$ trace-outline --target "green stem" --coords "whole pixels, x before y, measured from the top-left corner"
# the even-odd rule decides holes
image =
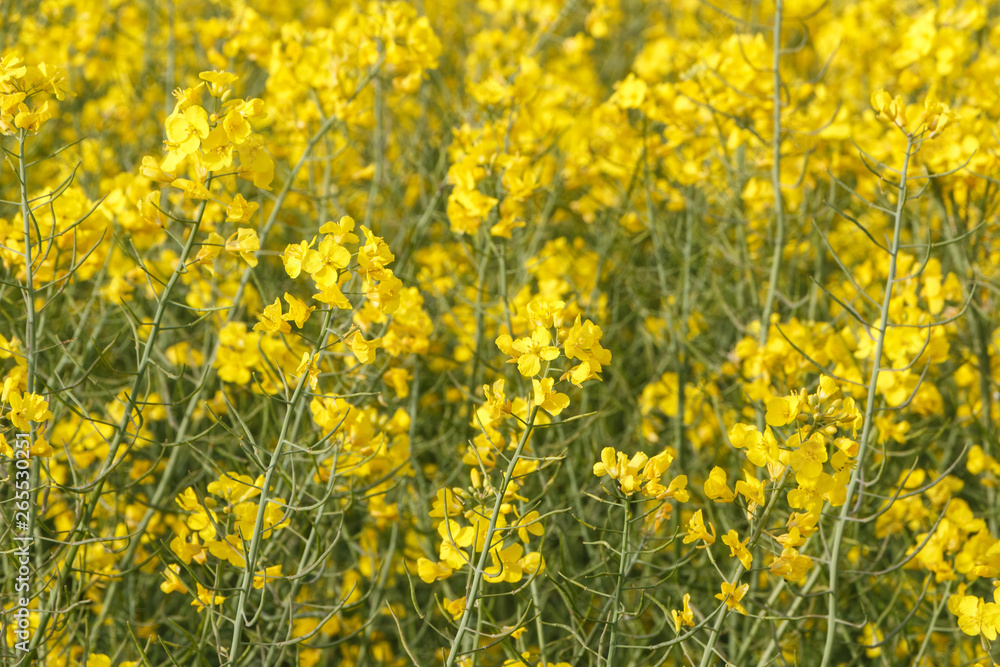
[[[547,667],[548,663],[547,656],[547,651],[541,614],[540,594],[537,585],[537,577],[531,577],[530,590],[533,603],[537,612],[535,619],[536,632],[538,636],[539,662],[540,667]]]
[[[18,133],[18,172],[23,223],[24,243],[25,278],[24,293],[26,317],[25,328],[25,354],[27,363],[26,382],[26,394],[36,393],[37,373],[37,335],[32,247],[30,231],[32,215],[28,199],[26,175],[27,169],[25,150],[26,131],[22,129]],[[37,427],[34,422],[29,422],[28,438],[29,456],[29,510],[28,525],[33,534],[32,549],[37,573],[43,562],[40,546],[41,542],[37,519],[37,492],[40,482],[39,465],[30,454],[30,448],[34,444]],[[21,664],[28,665],[32,653],[28,652]],[[44,662],[44,652],[40,656],[40,662]],[[36,631],[36,637],[41,633]]]
[[[781,54],[781,33],[783,0],[776,0],[773,31],[773,124],[771,180],[774,197],[775,217],[775,238],[768,284],[768,289],[765,300],[760,328],[760,346],[766,345],[772,310],[776,295],[784,242],[785,230],[783,199],[781,192],[781,78],[779,69]]]
[[[859,483],[872,426],[880,364],[888,319],[893,285],[895,280],[902,214],[907,194],[907,177],[913,139],[908,135],[899,188],[888,274],[886,279],[885,290],[868,391],[866,407],[856,466],[853,471],[835,528],[829,564],[830,568],[829,603],[826,641],[820,667],[828,667],[832,658],[837,619],[839,572],[839,561],[847,516],[852,505],[852,500]]]
[[[93,482],[93,489],[82,510],[81,516],[65,541],[70,545],[57,581],[69,582],[76,556],[84,542],[76,539],[86,530],[92,516],[98,505],[105,483],[109,477],[137,405],[137,398],[143,385],[154,347],[162,326],[167,307],[171,302],[171,295],[182,274],[186,273],[188,259],[194,247],[207,202],[203,202],[200,206],[194,222],[178,259],[177,266],[161,293],[146,342],[140,359],[122,416],[117,426],[106,457]],[[38,625],[26,655],[32,657],[37,650],[52,614],[43,609],[39,611]],[[55,587],[50,594],[47,609],[55,609],[61,587]],[[207,184],[211,182],[212,174],[208,175]]]
[[[609,648],[606,663],[607,667],[613,667],[617,664],[614,660],[618,642],[618,624],[621,614],[621,595],[627,573],[627,558],[631,512],[629,500],[626,496],[623,504],[624,514],[621,549],[619,556],[619,571],[617,577],[611,612]]]
[[[23,224],[25,270],[26,274],[24,292],[26,307],[26,323],[25,327],[26,345],[25,351],[27,362],[26,391],[30,393],[35,393],[36,372],[37,364],[36,351],[35,300],[32,249],[30,235],[32,214],[28,200],[26,180],[25,139],[27,132],[21,129],[18,134],[18,163]]]
[[[466,605],[461,618],[446,661],[445,667],[453,667],[461,649],[462,640],[467,632],[473,609],[477,606],[478,596],[489,552],[492,548],[497,521],[506,491],[513,476],[515,467],[526,444],[532,430],[538,409],[537,405],[532,407],[524,431],[512,456],[506,470],[500,487],[497,491],[495,503],[491,515],[481,554],[475,569],[472,581],[467,594]]]
[[[277,221],[279,213],[297,175],[305,165],[317,144],[339,120],[336,116],[330,115],[310,139],[299,159],[292,169],[276,199],[266,223],[262,226],[259,235],[261,247],[265,247],[265,243]],[[194,413],[197,407],[202,404],[201,398],[209,386],[214,370],[214,364],[221,344],[217,338],[211,352],[203,365],[203,370],[195,388],[189,399],[174,441],[180,444],[187,436],[188,430],[194,422]],[[181,463],[182,447],[174,446],[147,510],[138,525],[137,533],[142,534],[155,514],[155,509],[166,495],[169,483],[173,478],[173,473]],[[115,579],[109,585],[104,597],[105,601],[97,620],[91,627],[90,637],[92,642],[103,626],[103,620],[112,608],[120,579]],[[253,272],[252,268],[246,267],[232,299],[232,307],[228,310],[225,323],[235,321],[242,296]],[[119,564],[122,572],[130,568],[140,541],[133,539]],[[381,59],[373,67],[349,100],[353,99],[370,83],[381,64]]]
[[[307,372],[303,372],[289,401],[275,448],[268,465],[260,494],[253,532],[248,550],[244,575],[241,584],[236,613],[233,622],[234,626],[228,664],[235,664],[241,640],[242,631],[246,624],[245,610],[254,578],[256,561],[261,546],[264,518],[267,507],[269,493],[273,479],[283,452],[286,440],[299,400],[309,383]],[[325,349],[327,338],[333,318],[334,309],[329,309],[314,353]]]
[[[932,630],[942,610],[946,607],[950,594],[952,582],[948,581],[945,586],[944,592],[932,615],[930,620],[918,653],[914,658],[912,664],[917,665],[923,664],[922,659],[928,647],[933,634]]]
[[[753,531],[748,547],[753,552],[763,532],[769,517],[777,503],[789,473],[789,468],[786,467],[777,483],[772,489],[771,496]],[[728,606],[723,604],[711,633],[700,662],[700,667],[707,667],[724,623],[727,617]],[[735,587],[741,576],[746,571],[742,562],[738,562],[730,583]]]
[[[796,598],[786,610],[786,616],[793,616],[801,604],[808,600],[808,594],[817,580],[821,571],[820,567],[814,566],[813,570],[804,586],[799,591]],[[787,619],[779,622],[770,641],[759,659],[759,664],[769,664],[771,654],[779,645],[781,639],[786,631],[792,624],[791,620]],[[763,619],[758,618],[752,627],[745,642],[736,658],[736,663],[741,665],[741,659],[746,656],[749,646],[750,639],[754,638],[756,628]],[[785,580],[783,578],[768,600],[768,608],[774,603],[784,589]]]

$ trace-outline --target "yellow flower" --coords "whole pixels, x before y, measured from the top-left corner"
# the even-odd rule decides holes
[[[266,582],[274,580],[282,577],[282,566],[280,564],[268,567],[261,571],[255,573],[253,584],[255,589],[262,589]]]
[[[835,379],[821,374],[816,394],[820,401],[824,401],[829,398],[837,394],[840,390]]]
[[[828,458],[827,448],[820,434],[815,433],[805,442],[800,444],[790,455],[789,464],[796,473],[796,479],[801,484],[805,480],[817,479],[823,471],[823,464]],[[788,445],[794,447],[794,443],[798,438],[797,434],[788,440]]]
[[[269,191],[274,174],[274,162],[264,149],[263,140],[259,135],[252,135],[238,147],[241,163],[238,173],[240,177],[253,182],[256,187]]]
[[[215,275],[213,265],[215,260],[218,256],[225,244],[225,240],[218,234],[211,231],[208,237],[201,245],[201,247],[196,257],[195,262],[200,265],[204,265],[210,274]]]
[[[609,474],[613,479],[617,478],[618,470],[616,459],[616,450],[610,446],[602,449],[601,454],[601,462],[595,463],[593,467],[593,474],[598,477],[602,477]]]
[[[325,304],[346,310],[351,310],[352,306],[350,302],[341,290],[341,286],[351,278],[350,273],[344,273],[340,277],[337,283],[333,283],[321,286],[321,291],[313,296],[314,299]]]
[[[484,577],[487,582],[494,583],[505,581],[512,583],[518,582],[522,577],[523,570],[519,561],[523,554],[523,546],[519,543],[515,543],[504,549],[494,548],[490,553],[493,564],[492,568],[487,568],[484,572]]]
[[[438,532],[441,537],[441,543],[439,547],[439,556],[441,563],[454,570],[458,570],[470,563],[469,554],[465,549],[470,546],[475,538],[475,530],[470,526],[460,527],[457,521],[450,520],[439,523]]]
[[[539,518],[540,514],[536,511],[531,511],[517,520],[516,524],[519,538],[524,542],[527,543],[532,535],[541,537],[540,536],[544,535],[544,527]]]
[[[166,133],[168,141],[177,146],[177,151],[183,155],[189,155],[195,152],[199,147],[202,139],[206,138],[209,133],[208,114],[206,110],[199,106],[189,106],[182,113],[176,110],[165,120]]]
[[[259,208],[259,204],[255,202],[247,202],[242,195],[237,194],[226,210],[226,220],[230,222],[243,223],[248,223]]]
[[[47,101],[34,110],[29,109],[24,103],[18,104],[18,112],[14,119],[14,126],[30,133],[34,133],[39,131],[41,125],[50,118],[52,114],[49,108],[49,104]]]
[[[283,316],[280,301],[277,297],[273,303],[265,307],[262,313],[258,316],[260,320],[252,329],[256,331],[263,331],[275,333],[290,333],[291,329]]]
[[[282,316],[284,320],[294,321],[297,327],[301,328],[309,318],[311,314],[315,309],[315,306],[308,306],[302,301],[286,292],[284,297],[289,307],[289,311]]]
[[[142,176],[155,182],[164,183],[170,183],[175,179],[175,175],[165,172],[152,156],[144,156],[141,163],[140,172]]]
[[[233,147],[223,127],[220,125],[215,127],[201,143],[202,154],[197,157],[205,169],[212,171],[227,169],[232,166],[233,158]]]
[[[741,603],[741,601],[749,589],[749,584],[745,584],[735,587],[727,582],[721,583],[721,593],[714,596],[718,599],[724,600],[729,609],[733,609],[744,615],[748,614]]]
[[[410,373],[404,368],[392,368],[383,373],[382,379],[388,386],[392,388],[398,399],[405,399],[409,394],[412,377]]]
[[[641,472],[649,459],[645,453],[639,452],[630,459],[625,453],[616,451],[613,447],[602,448],[601,457],[602,461],[593,465],[593,474],[598,477],[609,476],[617,481],[623,493],[630,495],[639,489],[644,479]]]
[[[690,594],[685,592],[682,602],[683,607],[681,611],[671,610],[671,614],[674,622],[675,632],[679,633],[682,626],[694,627],[694,621],[693,612],[690,606]]]
[[[646,496],[663,499],[674,493],[660,483],[660,479],[673,460],[673,455],[670,450],[665,449],[647,460],[642,475],[647,480],[643,492]],[[686,483],[686,476],[682,482],[681,489]],[[672,495],[669,497],[676,497]]]
[[[925,127],[928,132],[928,138],[932,138],[938,135],[951,120],[952,114],[948,105],[940,103],[932,92],[925,100],[924,107],[919,124]]]
[[[487,398],[486,408],[489,421],[486,426],[495,427],[500,421],[512,415],[512,405],[510,400],[507,400],[504,390],[505,384],[505,380],[502,377],[494,382],[492,390],[489,385],[483,385],[484,396]]]
[[[478,229],[480,225],[499,200],[484,194],[477,190],[456,186],[449,197],[446,212],[451,224],[452,231],[459,234],[474,234]]]
[[[683,544],[688,544],[702,539],[705,543],[697,546],[704,549],[715,542],[715,530],[710,522],[706,528],[703,517],[702,510],[699,509],[691,518],[687,525],[687,533],[683,539]]]
[[[765,502],[764,487],[763,481],[756,478],[748,472],[744,470],[745,481],[737,481],[735,487],[736,493],[745,497],[749,504],[750,511],[759,506],[764,506]]]
[[[306,250],[302,261],[301,268],[311,275],[319,287],[336,283],[338,278],[338,270],[348,266],[352,256],[347,249],[336,243],[331,236],[325,236],[316,250]]]
[[[602,380],[594,371],[589,362],[583,362],[565,373],[560,377],[560,381],[568,379],[571,383],[578,387],[584,382],[593,379]]]
[[[429,584],[450,577],[453,572],[452,568],[443,563],[437,563],[425,558],[420,558],[417,563],[418,575],[422,581]]]
[[[593,373],[600,373],[602,366],[611,363],[611,353],[602,347],[600,343],[603,333],[601,328],[589,320],[581,322],[581,317],[577,316],[573,326],[566,330],[560,330],[560,340],[565,335],[563,346],[567,359],[578,359],[584,362],[588,362]]]
[[[178,178],[173,181],[171,185],[184,191],[190,197],[194,199],[200,199],[204,200],[211,199],[212,195],[204,185],[188,179]]]
[[[197,583],[197,597],[191,602],[191,606],[194,606],[199,614],[209,605],[218,605],[225,601],[225,596],[216,595],[211,591],[203,587],[201,583]]]
[[[319,229],[320,233],[330,235],[336,243],[340,244],[351,243],[357,243],[359,239],[353,232],[355,222],[353,218],[349,216],[342,216],[338,222],[328,221]]]
[[[443,604],[444,609],[450,614],[454,620],[458,620],[464,612],[466,604],[466,595],[454,601],[444,597]]]
[[[297,244],[289,244],[282,255],[283,264],[287,274],[294,279],[298,277],[302,270],[305,257],[310,248],[311,243],[304,240]]]
[[[0,333],[0,359],[8,359],[10,358],[20,351],[20,340],[15,337],[10,338],[9,340]]]
[[[252,132],[252,127],[242,112],[243,102],[237,99],[236,104],[226,115],[221,126],[232,143],[238,145],[244,143],[250,136]]]
[[[306,372],[308,385],[312,391],[316,391],[318,386],[318,376],[319,370],[316,365],[317,355],[312,355],[308,352],[303,352],[298,365],[295,371],[295,375],[299,377]]]
[[[779,557],[775,557],[769,566],[769,570],[775,575],[783,577],[786,581],[795,582],[801,580],[812,566],[812,559],[808,556],[800,554],[796,549],[786,545]]]
[[[746,456],[756,467],[764,467],[770,463],[777,461],[779,456],[777,444],[768,427],[763,435],[755,426],[738,423],[731,428],[729,435],[731,444],[738,449],[746,448]]]
[[[209,83],[209,90],[211,95],[215,97],[220,97],[228,85],[238,80],[238,76],[232,73],[220,69],[215,71],[204,71],[199,73],[199,78]]]
[[[537,405],[553,416],[557,416],[569,405],[570,401],[567,395],[554,391],[552,388],[554,382],[554,378],[545,378],[538,380],[533,378],[532,380],[534,391],[534,400]]]
[[[880,647],[873,647],[873,645],[881,642],[884,637],[883,633],[871,623],[866,623],[862,629],[862,635],[859,641],[860,645],[870,647],[865,649],[866,658],[875,658],[880,656],[882,652]]]
[[[226,243],[226,250],[231,253],[238,254],[246,261],[249,266],[254,267],[258,264],[254,253],[260,249],[260,242],[255,230],[248,228],[239,228],[237,232],[229,237]]]
[[[704,491],[707,497],[718,503],[729,503],[733,502],[735,498],[735,494],[728,486],[726,479],[726,472],[720,467],[717,466],[712,469],[708,478],[704,484]]]
[[[905,130],[906,120],[906,106],[902,99],[898,96],[894,98],[887,92],[883,88],[872,94],[871,102],[876,111],[877,115],[886,119]]]
[[[358,250],[358,262],[363,272],[377,279],[381,279],[381,273],[388,263],[394,262],[394,256],[383,239],[374,235],[366,226],[360,226],[366,241]]]
[[[170,549],[180,560],[189,565],[193,561],[200,563],[204,563],[207,559],[206,555],[207,553],[203,546],[198,543],[198,539],[196,534],[191,536],[193,541],[188,541],[185,537],[175,536],[170,544]]]
[[[1000,627],[1000,604],[985,602],[982,598],[975,596],[963,596],[957,604],[958,624],[961,630],[967,635],[974,636],[981,634],[991,641],[995,641]]]
[[[218,480],[210,482],[207,487],[208,492],[226,500],[227,505],[234,506],[239,503],[245,502],[260,495],[262,486],[265,479],[264,475],[260,475],[255,479],[246,474],[234,475],[230,473],[222,473]]]
[[[235,535],[227,535],[221,540],[210,539],[206,541],[206,545],[210,554],[218,559],[226,561],[235,567],[242,568],[246,568],[246,559],[243,548],[243,542],[241,538]]]
[[[140,217],[148,224],[160,227],[164,227],[167,221],[166,217],[158,207],[159,197],[159,192],[150,192],[143,198],[138,201],[138,205]]]
[[[171,563],[163,573],[166,580],[160,584],[160,588],[164,593],[179,592],[185,594],[189,591],[186,585],[180,580],[178,576],[180,569],[179,565]]]
[[[360,332],[357,332],[348,340],[347,345],[362,364],[369,364],[373,363],[376,357],[376,349],[382,346],[382,338],[377,338],[370,341],[366,341]]]
[[[438,66],[437,59],[442,49],[442,44],[431,26],[427,16],[421,16],[410,25],[406,38],[408,52],[417,62],[420,67],[426,69],[432,69]]]
[[[17,429],[26,433],[30,427],[28,422],[34,422],[39,423],[51,418],[52,414],[48,409],[48,402],[38,395],[31,393],[22,394],[15,390],[9,392],[7,399],[9,403],[10,411],[8,417]]]
[[[67,91],[63,91],[59,84],[65,79],[64,73],[57,67],[43,62],[38,64],[37,69],[40,76],[51,89],[53,94],[57,100],[63,100]],[[75,93],[69,92],[72,97]]]
[[[539,574],[545,570],[545,560],[539,552],[532,552],[525,555],[520,561],[523,572],[532,575]]]
[[[795,421],[800,409],[801,403],[800,397],[794,394],[788,397],[778,397],[770,399],[767,403],[766,421],[769,426],[776,427],[784,426]]]
[[[647,93],[647,85],[643,80],[636,77],[634,73],[629,73],[626,79],[616,84],[616,91],[611,97],[610,101],[622,109],[637,109],[642,105]]]
[[[559,357],[560,353],[558,348],[550,345],[550,335],[548,330],[541,327],[536,327],[530,337],[523,337],[513,340],[506,334],[501,335],[495,340],[500,351],[512,357],[507,363],[516,363],[522,376],[527,377],[533,377],[541,371],[541,361],[551,361]]]
[[[3,56],[0,60],[0,84],[6,83],[14,79],[19,79],[25,76],[27,72],[27,68],[17,52],[12,52]]]
[[[747,548],[750,537],[746,538],[741,542],[736,531],[731,529],[728,533],[721,538],[723,544],[730,547],[731,557],[735,557],[739,559],[745,569],[749,570],[752,563],[752,556]]]

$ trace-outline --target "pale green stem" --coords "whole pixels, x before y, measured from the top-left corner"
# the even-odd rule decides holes
[[[23,223],[25,274],[24,296],[26,313],[25,334],[25,353],[27,365],[26,381],[26,393],[35,393],[37,376],[37,333],[35,303],[34,278],[31,236],[31,228],[32,214],[28,199],[26,175],[27,169],[25,150],[26,131],[22,129],[18,133],[18,170]],[[29,515],[28,524],[34,538],[31,545],[37,573],[43,562],[41,548],[40,531],[37,523],[37,492],[40,482],[39,465],[30,454],[30,447],[34,444],[37,427],[34,422],[29,422],[28,440],[30,469],[29,470]],[[30,653],[28,651],[22,664],[28,665]],[[40,662],[44,663],[45,653],[40,654]]]
[[[908,134],[903,166],[901,172],[889,266],[874,354],[873,365],[869,383],[866,407],[856,466],[853,471],[835,528],[830,559],[829,604],[826,641],[820,667],[827,667],[832,659],[834,639],[836,633],[839,577],[839,558],[848,514],[853,503],[852,499],[859,483],[872,427],[877,385],[880,369],[880,364],[889,314],[892,290],[896,275],[896,265],[899,246],[902,216],[907,194],[907,177],[913,139]]]
[[[25,351],[27,362],[26,391],[33,394],[35,390],[37,359],[36,354],[35,300],[32,249],[30,235],[32,214],[28,200],[26,178],[25,139],[27,132],[21,129],[18,134],[18,161],[24,240],[24,256],[26,277],[25,281],[26,323],[25,329],[26,339],[26,346]]]
[[[375,209],[376,198],[383,180],[385,157],[385,137],[384,120],[385,106],[382,79],[374,78],[374,110],[375,123],[373,141],[375,169],[369,190],[365,214],[365,226],[371,228]],[[380,42],[378,46],[380,57],[384,55],[384,48]]]
[[[275,202],[267,221],[262,227],[259,236],[263,248],[270,232],[276,223],[279,213],[297,175],[304,166],[316,145],[339,119],[331,115],[311,138],[299,159],[292,169]],[[195,389],[189,400],[174,440],[179,443],[187,436],[187,432],[194,420],[194,412],[201,403],[201,398],[209,384],[210,376],[214,370],[214,364],[221,343],[217,339],[209,356],[203,365],[203,371]],[[175,445],[147,509],[137,528],[137,533],[141,535],[155,514],[155,509],[168,492],[168,485],[181,459],[182,447]],[[97,619],[91,627],[91,642],[103,626],[103,620],[112,608],[120,579],[114,579],[109,585],[104,597],[105,602]],[[244,292],[252,274],[252,268],[246,267],[232,300],[232,305],[227,314],[226,323],[234,321]],[[118,565],[124,571],[130,567],[140,541],[133,540]],[[381,59],[373,67],[349,100],[353,100],[368,84],[381,64]]]
[[[626,496],[623,503],[624,515],[622,534],[621,550],[619,554],[619,567],[611,610],[609,648],[606,663],[607,667],[616,667],[615,657],[618,641],[618,625],[621,614],[621,597],[624,584],[627,574],[627,558],[631,513],[629,500]]]
[[[493,546],[493,538],[496,531],[497,520],[506,491],[513,476],[515,467],[531,433],[539,406],[532,406],[524,431],[512,456],[504,475],[501,485],[497,490],[495,502],[486,533],[482,551],[474,572],[472,581],[466,597],[466,605],[448,655],[445,667],[453,667],[458,656],[461,651],[462,640],[467,632],[473,609],[477,606],[479,592],[488,556]]]
[[[782,11],[783,0],[776,0],[773,31],[773,118],[772,163],[771,177],[774,196],[775,218],[775,237],[767,292],[764,304],[759,338],[761,346],[766,345],[770,323],[770,319],[777,291],[777,283],[780,271],[785,232],[785,225],[782,193],[781,188],[781,82],[780,72]]]
[[[790,469],[786,467],[777,483],[772,490],[770,498],[753,531],[748,547],[751,552],[754,550],[763,532],[769,518],[780,496]],[[717,617],[700,662],[700,667],[706,667],[709,663],[729,610],[728,606],[723,604]],[[735,588],[745,569],[740,561],[736,567],[730,582]]]
[[[684,456],[684,427],[683,418],[684,412],[686,373],[685,357],[686,331],[686,311],[688,302],[687,287],[689,267],[691,234],[691,221],[687,221],[684,269],[684,291],[682,302],[681,322],[675,325],[669,306],[667,296],[670,292],[666,276],[662,245],[651,195],[651,179],[647,150],[644,146],[643,157],[643,165],[646,212],[655,254],[657,275],[660,289],[661,312],[667,328],[673,335],[672,339],[674,352],[675,369],[678,380],[677,413],[673,424],[677,466],[683,470]],[[644,128],[643,140],[645,145],[646,133]]]
[[[544,631],[541,614],[540,596],[537,585],[537,577],[532,576],[530,585],[530,589],[532,600],[536,610],[535,624],[538,637],[539,660],[540,667],[548,667],[546,642],[544,635]]]
[[[175,76],[176,62],[175,8],[173,0],[167,0],[166,2],[168,37],[165,59],[165,89],[164,112],[165,116],[169,116],[172,112],[175,106],[175,102],[173,98],[173,92]]]
[[[807,595],[817,580],[822,570],[819,566],[814,566],[808,580],[798,593],[798,597],[793,601],[786,611],[787,617],[795,614],[799,606],[808,599]],[[792,624],[791,620],[786,619],[778,623],[773,636],[759,660],[759,664],[768,664],[772,653],[778,646],[785,632]],[[738,663],[746,654],[750,639],[755,635],[756,626],[763,620],[758,618],[748,635],[745,646],[741,647],[740,653],[736,659]],[[768,600],[769,607],[777,600],[779,595],[784,588],[785,580],[783,579]]]
[[[247,554],[245,572],[241,583],[236,613],[233,621],[234,625],[228,664],[234,664],[237,659],[243,629],[246,622],[245,609],[254,578],[256,562],[262,539],[264,518],[267,507],[271,485],[284,449],[285,442],[296,411],[296,407],[309,382],[307,372],[303,372],[289,401],[274,451],[269,462],[260,494],[253,532]],[[327,313],[315,352],[323,350],[333,318],[334,309],[330,309]]]
[[[95,478],[92,491],[74,528],[66,540],[69,546],[58,581],[69,582],[76,556],[83,543],[75,540],[87,527],[100,499],[106,481],[116,460],[137,404],[137,401],[163,321],[167,308],[171,301],[171,294],[181,275],[187,272],[187,261],[196,243],[199,227],[206,208],[206,202],[202,202],[177,262],[177,266],[161,293],[146,341],[122,415],[108,449],[108,453]],[[39,612],[38,625],[27,654],[31,656],[37,649],[49,621],[50,613],[44,609]],[[56,586],[50,594],[48,609],[56,608],[55,604],[61,588]],[[211,181],[210,173],[207,183]]]
[[[692,213],[689,209],[684,215],[685,231],[685,239],[683,249],[681,310],[677,328],[674,333],[676,348],[677,380],[677,413],[674,421],[675,435],[675,444],[679,470],[683,460],[683,452],[685,448],[685,413],[687,373],[687,352],[688,320],[690,312],[690,276],[693,227]]]
[[[913,665],[921,665],[923,657],[928,647],[933,634],[932,630],[938,617],[947,604],[950,594],[952,582],[948,581],[945,586],[945,589],[938,604],[935,608],[930,620],[918,653],[913,660]]]

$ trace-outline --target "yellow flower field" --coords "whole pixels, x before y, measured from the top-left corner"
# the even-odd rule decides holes
[[[321,2],[48,0],[0,4],[0,551],[0,666],[189,666],[638,667],[732,665],[998,665],[1000,652],[1000,6],[980,0],[520,0]]]

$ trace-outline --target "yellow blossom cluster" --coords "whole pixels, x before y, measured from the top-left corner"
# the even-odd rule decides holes
[[[524,0],[225,3],[48,0],[0,8],[0,490],[6,559],[0,593],[6,642],[16,659],[58,667],[185,664],[545,666],[642,664],[993,665],[1000,631],[1000,428],[1000,95],[1000,12],[984,0],[763,0],[754,3]]]

